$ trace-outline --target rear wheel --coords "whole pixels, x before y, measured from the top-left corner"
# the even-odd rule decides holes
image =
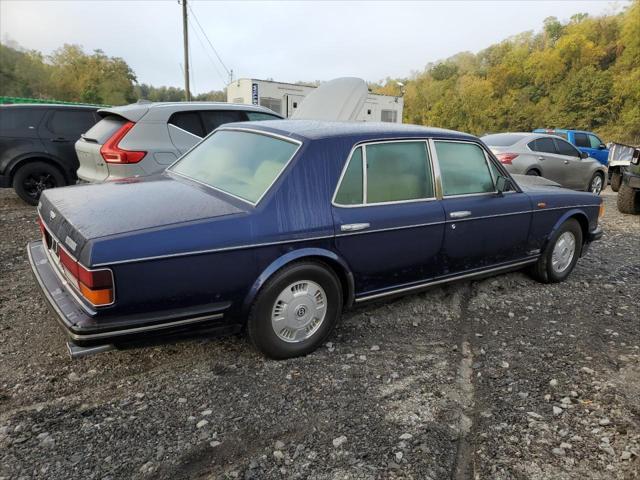
[[[621,184],[617,197],[617,205],[618,209],[621,213],[632,214],[640,214],[640,192],[632,188],[625,184]]]
[[[622,179],[622,175],[619,173],[612,173],[610,180],[610,185],[613,192],[618,192],[619,189],[621,185]]]
[[[528,171],[527,170],[526,175],[533,176],[541,176],[539,171],[535,170],[536,169],[532,169]]]
[[[590,181],[588,188],[590,192],[596,195],[600,195],[603,189],[604,183],[604,175],[598,172],[593,175]]]
[[[566,279],[574,268],[580,254],[582,243],[582,230],[576,219],[569,219],[555,232],[545,248],[537,263],[532,268],[532,275],[539,281],[545,283],[553,283],[560,282]]]
[[[247,329],[251,341],[262,353],[271,358],[282,359],[305,355],[317,349],[332,331],[341,314],[343,302],[340,282],[332,270],[323,264],[313,262],[299,262],[284,268],[275,274],[260,291],[251,309]]]
[[[58,187],[66,185],[67,183],[62,173],[57,168],[50,164],[36,161],[25,164],[19,167],[13,177],[13,187],[19,197],[27,203],[31,205],[37,205],[41,194],[45,189]]]

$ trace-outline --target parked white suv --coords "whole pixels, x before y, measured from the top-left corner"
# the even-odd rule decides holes
[[[148,175],[162,171],[203,138],[219,126],[225,123],[259,120],[281,119],[282,117],[266,108],[258,106],[208,102],[156,103],[149,102],[102,109],[97,112],[103,119],[82,135],[75,145],[80,165],[77,174],[81,181],[98,182],[140,175]]]

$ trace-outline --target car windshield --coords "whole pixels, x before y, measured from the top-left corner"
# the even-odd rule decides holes
[[[526,137],[526,135],[510,134],[494,134],[481,137],[481,139],[486,145],[491,146],[509,146],[513,145],[521,140]]]
[[[170,170],[254,204],[258,202],[282,171],[299,147],[298,143],[255,132],[227,130],[219,130],[204,140],[172,166]]]

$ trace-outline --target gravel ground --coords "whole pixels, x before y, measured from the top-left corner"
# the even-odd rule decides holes
[[[38,237],[34,208],[22,204],[9,189],[0,193],[0,479],[241,478],[369,479],[380,478],[437,479],[640,479],[640,218],[617,213],[614,194],[606,191],[605,237],[582,259],[567,283],[542,286],[521,272],[459,284],[348,312],[328,344],[309,357],[279,362],[267,361],[254,352],[243,337],[193,341],[103,354],[72,362],[67,356],[62,335],[35,287],[26,259],[25,242]]]

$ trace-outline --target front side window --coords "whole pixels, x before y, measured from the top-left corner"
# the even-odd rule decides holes
[[[443,194],[447,196],[486,193],[495,191],[493,180],[483,150],[475,144],[465,143],[436,141],[435,143],[441,174],[443,186]]]
[[[408,141],[371,144],[359,147],[353,152],[336,193],[335,202],[341,205],[349,205],[374,204],[407,201],[434,198],[434,191],[430,161],[425,141]],[[367,162],[362,162],[365,157]]]
[[[588,135],[591,148],[598,149],[603,142],[597,137],[594,135],[590,135],[592,134]]]
[[[578,150],[574,146],[567,142],[558,138],[553,140],[556,142],[557,153],[561,155],[571,156],[576,157],[580,157]]]
[[[297,143],[253,132],[221,130],[207,138],[177,162],[170,170],[247,201],[254,204],[258,202],[277,178],[298,149]]]

